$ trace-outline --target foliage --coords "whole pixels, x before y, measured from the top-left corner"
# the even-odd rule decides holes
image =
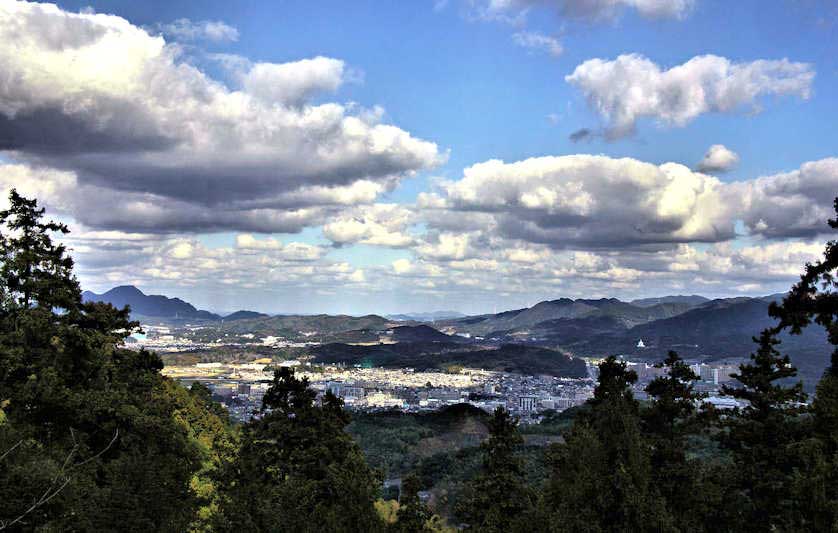
[[[592,531],[622,530],[627,531],[664,531],[672,529],[672,519],[652,482],[650,457],[651,451],[641,429],[638,404],[629,387],[638,379],[634,372],[626,369],[626,364],[611,356],[599,366],[599,382],[590,401],[591,409],[580,417],[566,437],[566,443],[552,446],[550,459],[554,470],[541,503],[542,513],[548,521],[552,530],[561,531],[587,530]]]
[[[706,505],[708,494],[702,493],[700,465],[695,461],[688,460],[688,439],[697,431],[702,420],[697,415],[697,406],[702,396],[694,390],[694,382],[699,379],[675,351],[670,351],[664,363],[668,373],[651,381],[645,389],[653,401],[641,414],[644,432],[651,447],[650,457],[652,484],[658,493],[663,497],[677,527],[683,531],[700,529],[701,520],[711,509]]]
[[[389,530],[398,533],[419,533],[431,531],[426,525],[433,514],[420,499],[419,495],[420,487],[420,480],[416,475],[410,474],[402,479],[401,490],[397,515],[397,520]]]
[[[818,384],[815,397],[811,407],[812,419],[811,432],[795,446],[802,463],[792,475],[792,489],[800,506],[802,524],[813,529],[828,530],[838,524],[838,299],[836,273],[838,266],[838,241],[832,239],[826,243],[822,260],[807,264],[799,282],[794,285],[781,303],[771,304],[768,314],[780,320],[776,330],[785,329],[796,335],[800,335],[813,323],[823,327],[833,348],[831,355],[831,363]],[[838,197],[833,203],[837,218],[827,221],[831,229],[838,229]]]
[[[62,223],[44,222],[38,204],[11,191],[9,209],[0,212],[0,531],[347,531],[450,532],[441,510],[475,531],[834,531],[838,520],[838,285],[838,242],[827,242],[823,261],[807,265],[799,283],[769,313],[778,321],[756,337],[757,348],[735,377],[739,384],[724,391],[742,402],[742,409],[721,413],[703,405],[692,384],[698,379],[676,353],[670,352],[664,363],[668,372],[645,387],[651,400],[641,405],[632,394],[638,376],[616,357],[604,359],[593,398],[584,406],[561,413],[547,413],[541,424],[522,429],[504,408],[489,416],[470,406],[453,406],[432,414],[383,413],[350,417],[339,399],[328,393],[321,398],[288,368],[277,368],[259,415],[239,429],[232,428],[225,409],[212,401],[209,389],[197,383],[188,390],[161,376],[162,361],[155,353],[126,350],[122,341],[139,326],[128,318],[130,309],[82,301],[71,258],[51,235],[69,231]],[[824,327],[833,346],[832,363],[821,379],[812,406],[807,405],[794,365],[779,351],[781,334],[800,335],[813,323]],[[527,364],[539,367],[558,364],[554,352],[504,349],[495,352],[492,365]],[[424,353],[436,365],[456,365],[482,357],[481,352]],[[400,502],[380,499],[381,472],[402,479]],[[406,354],[402,352],[370,352],[393,363]],[[532,444],[555,439],[560,431],[564,439],[545,448]],[[360,323],[376,323],[379,317],[361,317]],[[428,504],[419,494],[432,488]]]
[[[482,446],[483,452],[483,465],[479,473],[468,485],[467,496],[460,506],[459,513],[470,530],[485,532],[499,532],[522,531],[527,530],[526,517],[532,512],[535,495],[531,487],[526,484],[522,464],[516,453],[524,443],[523,438],[517,430],[518,421],[503,408],[498,406],[489,422],[490,436]]]
[[[41,221],[43,212],[34,201],[10,192],[10,208],[0,213],[0,402],[4,414],[0,438],[0,529],[100,531],[186,531],[207,499],[193,489],[192,482],[215,452],[200,446],[213,420],[203,405],[191,401],[189,394],[159,374],[162,364],[154,353],[124,350],[122,340],[138,325],[128,320],[129,309],[118,310],[106,304],[83,303],[65,248],[52,242],[52,232],[67,233],[65,225]],[[212,430],[224,433],[223,425]]]
[[[222,530],[265,531],[377,531],[384,527],[375,509],[380,481],[364,460],[360,450],[344,429],[349,420],[340,400],[328,392],[320,405],[315,405],[316,393],[308,387],[308,379],[298,379],[290,368],[275,369],[273,382],[264,397],[261,416],[251,421],[243,430],[241,446],[236,457],[229,465],[225,474],[220,518],[217,524]]]

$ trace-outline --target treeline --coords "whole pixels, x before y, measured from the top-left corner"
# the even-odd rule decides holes
[[[99,303],[83,303],[71,258],[49,235],[68,230],[63,224],[42,221],[44,211],[12,190],[9,208],[0,215],[0,531],[151,531],[408,532],[465,530],[485,532],[548,531],[836,531],[838,514],[838,349],[809,404],[799,385],[789,384],[796,372],[775,339],[780,332],[799,333],[814,322],[826,328],[831,343],[838,348],[838,295],[833,275],[838,265],[838,243],[828,242],[823,260],[810,266],[782,303],[770,307],[778,325],[761,333],[750,362],[740,367],[737,387],[726,390],[746,406],[737,411],[717,411],[705,405],[692,386],[697,378],[675,352],[665,360],[670,372],[647,386],[650,402],[637,402],[631,391],[637,376],[613,356],[602,363],[594,398],[578,414],[561,442],[546,448],[547,480],[538,486],[528,482],[522,459],[523,440],[516,420],[501,408],[489,420],[490,437],[481,445],[482,464],[476,476],[469,481],[447,525],[422,500],[423,477],[409,474],[402,481],[399,502],[381,500],[381,475],[367,464],[358,445],[345,430],[350,420],[339,399],[327,393],[319,403],[308,383],[286,368],[276,371],[259,416],[243,426],[234,426],[204,386],[197,385],[188,390],[161,375],[162,363],[157,354],[123,349],[123,339],[138,328],[126,310]]]

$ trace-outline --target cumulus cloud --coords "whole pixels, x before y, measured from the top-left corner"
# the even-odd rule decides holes
[[[538,32],[530,31],[522,31],[513,34],[513,41],[519,46],[532,51],[544,52],[552,56],[557,57],[562,54],[563,48],[560,42],[555,38]]]
[[[348,211],[343,213],[323,226],[323,234],[336,245],[341,245],[357,243],[397,248],[407,247],[414,243],[414,238],[407,231],[408,227],[414,222],[414,213],[410,210],[397,204],[376,204]]]
[[[330,260],[322,247],[300,242],[283,242],[268,238],[258,238],[248,234],[237,234],[233,246],[209,246],[190,235],[164,235],[91,230],[75,224],[69,235],[59,237],[68,246],[77,263],[76,271],[85,288],[106,289],[119,284],[133,284],[143,287],[191,288],[232,290],[241,295],[251,291],[295,290],[300,287],[316,288],[357,283],[361,275],[356,268],[344,262]]]
[[[261,231],[282,226],[284,219],[302,219],[314,214],[323,198],[329,205],[359,193],[368,202],[372,192],[390,189],[402,178],[444,160],[435,144],[414,137],[400,128],[382,122],[382,112],[332,103],[312,104],[313,97],[336,90],[346,77],[342,61],[322,57],[282,64],[254,63],[240,78],[241,87],[229,88],[181,59],[179,48],[117,16],[67,12],[51,4],[4,2],[0,6],[0,40],[17,46],[0,48],[0,150],[29,166],[51,167],[72,173],[79,187],[92,187],[115,203],[119,195],[130,196],[143,213],[150,212],[148,230],[167,231],[225,229]],[[254,228],[256,219],[269,221],[263,229]]]
[[[156,194],[130,191],[126,192],[79,181],[75,172],[18,164],[0,164],[0,189],[5,190],[15,187],[23,194],[37,199],[52,212],[69,216],[86,226],[99,229],[157,233],[166,232],[208,232],[232,229],[256,232],[296,233],[308,226],[316,225],[357,200],[369,199],[369,194],[346,187],[324,190],[307,188],[273,198],[268,206],[255,202],[232,202],[228,204],[211,206],[193,203]]]
[[[721,144],[716,144],[711,146],[697,166],[697,169],[701,172],[725,172],[731,169],[737,165],[739,161],[739,155]]]
[[[559,157],[540,157],[512,163],[492,160],[466,168],[462,180],[444,185],[444,196],[435,198],[438,206],[465,213],[476,212],[491,216],[500,236],[562,248],[574,247],[591,248],[625,247],[691,241],[713,242],[729,239],[735,234],[727,205],[723,200],[723,185],[716,178],[693,172],[680,164],[655,165],[628,158],[614,159],[604,156],[572,155]]]
[[[392,262],[391,274],[408,280],[416,293],[476,298],[486,294],[533,295],[536,301],[558,291],[563,297],[640,296],[651,288],[661,291],[689,291],[727,296],[736,291],[762,295],[783,290],[800,274],[803,263],[816,259],[823,250],[823,234],[829,231],[825,221],[832,216],[832,200],[838,190],[838,159],[827,159],[804,163],[798,170],[749,180],[727,183],[674,162],[657,165],[628,158],[616,159],[603,156],[576,155],[536,158],[510,163],[492,160],[467,168],[459,181],[440,183],[438,192],[420,195],[416,204],[417,222],[428,228],[411,248],[415,257]],[[739,241],[735,229],[741,220],[752,237],[747,244]]]
[[[280,258],[289,261],[314,261],[321,258],[326,251],[321,247],[304,243],[293,242],[288,244],[285,244],[273,238],[258,239],[250,234],[238,234],[235,242],[237,250],[244,253],[254,253],[263,254],[270,251],[271,256]]]
[[[835,215],[832,204],[838,192],[838,158],[828,158],[822,160],[804,163],[798,170],[762,177],[751,181],[732,183],[730,187],[733,194],[741,202],[743,219],[748,229],[753,233],[773,238],[788,237],[810,237],[825,231],[825,221]]]
[[[345,62],[336,59],[324,57],[317,57],[289,63],[278,64],[270,63],[257,63],[250,66],[249,70],[241,76],[244,89],[250,94],[268,103],[276,103],[290,105],[300,105],[310,100],[314,95],[325,92],[335,92],[344,81]]]
[[[637,121],[643,118],[652,118],[667,126],[683,126],[704,113],[733,113],[743,109],[758,110],[760,97],[767,95],[809,97],[815,73],[811,65],[787,60],[758,60],[750,62],[735,63],[726,58],[712,55],[697,56],[682,64],[665,70],[647,58],[637,54],[619,55],[615,60],[590,59],[577,66],[573,73],[567,76],[566,81],[577,88],[606,123],[608,135],[613,139],[634,133]]]
[[[421,257],[444,261],[457,260],[462,260],[472,256],[473,236],[463,233],[459,234],[449,233],[442,233],[433,236],[431,239],[418,246],[416,251]]]
[[[239,33],[237,29],[221,21],[212,21],[208,20],[198,21],[193,21],[187,18],[180,18],[170,23],[158,24],[154,27],[161,33],[176,40],[185,41],[193,41],[206,40],[216,42],[233,42],[237,41],[239,37]]]

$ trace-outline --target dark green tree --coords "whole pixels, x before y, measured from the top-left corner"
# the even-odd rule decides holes
[[[68,232],[63,224],[42,221],[43,211],[36,203],[11,191],[9,209],[0,212],[0,421],[0,529],[58,531],[184,531],[194,519],[201,500],[190,485],[204,460],[196,435],[203,433],[175,415],[183,405],[172,383],[160,375],[161,361],[154,353],[125,350],[122,340],[138,326],[129,319],[129,309],[118,310],[103,303],[82,303],[79,286],[72,274],[73,263],[63,246],[52,242],[52,234]]]
[[[797,506],[791,494],[791,479],[798,465],[796,447],[802,436],[802,426],[798,415],[805,398],[801,382],[788,387],[781,383],[797,375],[787,355],[782,355],[777,349],[776,328],[767,328],[754,340],[758,345],[757,351],[752,354],[750,363],[740,365],[739,373],[732,376],[743,385],[739,387],[724,386],[723,392],[745,402],[745,407],[735,416],[730,417],[727,422],[727,431],[721,434],[721,442],[733,455],[734,465],[730,473],[736,493],[732,496],[742,502],[742,521],[736,529],[755,531],[786,530],[795,529],[794,518]]]
[[[523,443],[523,438],[518,431],[518,421],[504,408],[498,406],[488,423],[490,436],[481,446],[483,453],[483,463],[479,474],[469,483],[463,500],[458,507],[458,513],[470,530],[490,533],[499,532],[529,531],[532,524],[527,524],[527,517],[533,513],[535,495],[525,480],[522,464],[517,454]]]
[[[66,225],[52,221],[42,222],[44,208],[38,208],[36,200],[23,197],[13,188],[9,194],[10,207],[0,212],[0,227],[6,228],[0,235],[0,294],[6,310],[18,307],[26,308],[35,305],[50,309],[55,308],[74,309],[80,301],[80,289],[72,275],[73,261],[67,254],[64,245],[52,243],[51,234],[56,233],[67,234],[69,230]]]
[[[693,531],[700,529],[701,517],[709,510],[702,506],[707,497],[701,486],[699,465],[687,458],[688,438],[699,429],[701,421],[697,415],[697,405],[702,396],[694,390],[694,384],[699,378],[674,350],[669,352],[663,364],[667,371],[667,375],[654,378],[645,389],[653,401],[642,413],[644,431],[651,446],[651,458],[652,484],[664,499],[679,529]]]
[[[376,513],[374,505],[378,492],[379,482],[374,472],[367,466],[359,448],[343,429],[350,420],[343,409],[341,400],[330,393],[325,395],[320,406],[315,404],[316,394],[309,386],[306,378],[298,379],[290,368],[280,368],[275,371],[273,382],[265,395],[261,414],[244,427],[239,455],[228,465],[222,492],[221,515],[217,528],[227,531],[349,532],[382,530],[384,526]]]
[[[395,533],[419,533],[430,532],[431,530],[428,526],[428,522],[433,515],[424,503],[420,500],[419,493],[421,486],[419,477],[414,474],[410,474],[402,479],[396,523],[392,525],[389,530]]]
[[[778,330],[786,330],[793,334],[799,334],[807,327],[814,323],[824,327],[832,346],[831,363],[818,384],[811,411],[813,416],[813,437],[800,444],[800,455],[806,463],[804,468],[797,474],[795,487],[806,527],[821,531],[828,530],[838,522],[838,281],[835,274],[838,269],[838,241],[831,240],[826,243],[822,259],[814,263],[807,263],[799,282],[795,284],[780,303],[772,303],[768,313],[779,320]],[[838,229],[838,197],[834,202],[836,218],[828,221],[829,228]]]
[[[552,445],[548,458],[552,471],[539,509],[545,528],[554,531],[674,531],[673,519],[666,510],[665,503],[653,484],[650,459],[651,449],[642,432],[638,403],[630,389],[637,379],[636,373],[627,369],[626,363],[611,356],[599,365],[599,380],[593,397],[589,402],[591,409],[580,414],[562,444]]]

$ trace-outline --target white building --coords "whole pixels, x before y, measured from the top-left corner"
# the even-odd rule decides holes
[[[519,396],[519,408],[523,411],[528,412],[535,411],[539,400],[534,396]]]

